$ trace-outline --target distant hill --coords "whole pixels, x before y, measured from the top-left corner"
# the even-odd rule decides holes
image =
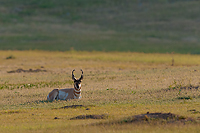
[[[173,52],[178,53],[183,53],[200,54],[200,7],[200,2],[196,0],[119,0],[0,0],[0,50],[32,50],[36,49],[41,50],[64,51],[72,50],[89,51],[127,51],[153,53],[169,53]]]

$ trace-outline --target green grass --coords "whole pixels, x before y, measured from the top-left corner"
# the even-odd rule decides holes
[[[66,128],[68,132],[130,132],[134,131],[139,132],[199,132],[200,104],[199,77],[200,77],[199,61],[200,55],[166,54],[152,54],[123,52],[86,52],[70,51],[66,52],[34,51],[0,51],[0,85],[1,89],[0,106],[0,122],[0,128],[1,132],[48,132],[52,131],[59,132],[66,132]],[[73,87],[71,77],[71,71],[76,68],[75,75],[78,78],[81,74],[80,68],[84,73],[84,78],[82,82],[82,98],[79,100],[57,101],[49,102],[46,98],[49,92],[56,88],[69,88]],[[191,118],[195,120],[194,122],[181,122],[167,123],[168,120],[153,121],[134,123],[121,122],[126,121],[133,116],[147,113],[148,112],[153,113],[158,112],[167,113],[171,113],[182,116],[179,118]],[[87,119],[69,120],[72,118],[82,115],[103,115],[109,116],[104,119]],[[16,70],[20,68],[26,70],[32,69],[34,70],[38,68],[48,70],[45,72],[34,72],[8,73],[8,71]],[[65,106],[72,106],[75,105],[83,105],[82,107],[74,108],[61,108]],[[171,66],[172,55],[175,60],[175,65]],[[9,55],[14,55],[15,59],[6,59]]]
[[[68,0],[60,0],[59,2],[54,0],[41,0],[43,1],[31,0],[27,1],[23,0],[16,1],[12,0],[2,0],[0,6],[0,24],[2,25],[0,29],[1,34],[0,39],[0,50],[34,50],[67,51],[71,49],[81,51],[126,51],[152,53],[169,53],[173,52],[178,53],[184,53],[199,54],[199,24],[199,2],[194,0],[187,1],[173,0],[157,0],[151,1],[125,0],[76,0],[72,1]]]

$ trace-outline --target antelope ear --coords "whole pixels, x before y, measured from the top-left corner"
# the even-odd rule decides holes
[[[80,69],[82,72],[81,77],[79,78],[80,82],[83,78],[83,71],[84,70]]]
[[[72,80],[74,80],[75,82],[76,79],[73,72],[75,71],[75,68],[72,72]]]

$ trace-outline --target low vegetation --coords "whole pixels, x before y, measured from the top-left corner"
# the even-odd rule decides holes
[[[0,117],[2,121],[0,123],[0,130],[3,132],[48,132],[53,130],[56,132],[66,132],[66,130],[70,132],[90,132],[95,130],[97,132],[128,132],[132,131],[139,132],[195,132],[199,131],[200,111],[200,98],[199,79],[200,75],[199,70],[199,61],[200,56],[196,55],[168,54],[156,54],[109,52],[79,52],[75,51],[63,52],[31,51],[0,51],[0,82],[1,86],[0,109]],[[76,68],[75,76],[81,74],[80,68],[84,70],[84,78],[82,82],[82,97],[80,100],[59,101],[47,101],[46,98],[49,92],[55,88],[69,88],[73,87],[73,83],[71,79],[71,71]],[[8,71],[14,71],[19,69],[26,70],[34,70],[41,69],[47,71],[31,72],[20,72],[8,73]],[[12,54],[16,58],[12,60],[6,60],[6,57]],[[171,62],[172,56],[174,59],[174,65],[172,66]],[[190,60],[197,60],[195,63]]]
[[[0,127],[0,132],[73,132],[131,132],[156,132],[160,133],[179,132],[199,132],[200,128],[200,60],[199,51],[200,47],[199,42],[200,30],[199,21],[200,3],[196,0],[153,0],[151,1],[143,0],[61,0],[57,1],[53,0],[1,0],[0,5],[0,51]],[[71,76],[71,70],[76,69],[75,76],[80,75],[82,72],[77,70],[83,69],[84,73],[84,78],[82,82],[82,97],[80,100],[56,101],[47,101],[47,96],[49,92],[56,88],[73,88],[73,83]]]
[[[153,0],[149,1],[145,0],[75,0],[59,0],[59,2],[55,0],[20,0],[16,1],[12,0],[1,0],[0,5],[0,22],[1,26],[0,31],[1,34],[0,39],[1,44],[0,47],[1,50],[45,50],[56,51],[54,50],[65,51],[73,50],[82,51],[126,51],[152,53],[170,53],[199,54],[200,31],[199,20],[200,4],[198,0]]]

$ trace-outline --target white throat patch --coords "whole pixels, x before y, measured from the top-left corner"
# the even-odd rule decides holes
[[[79,90],[81,88],[81,84],[79,84]]]

